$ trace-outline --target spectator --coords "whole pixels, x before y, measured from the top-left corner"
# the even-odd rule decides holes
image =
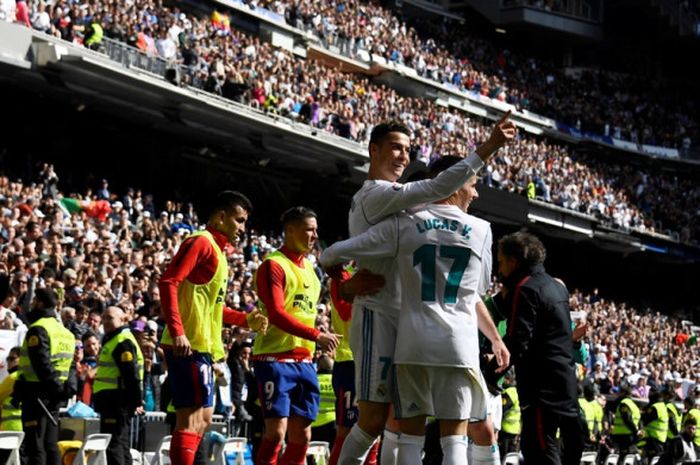
[[[99,353],[101,346],[100,341],[95,333],[87,332],[82,337],[82,344],[83,356],[77,365],[78,386],[77,399],[88,405],[92,405],[92,394]]]
[[[160,54],[185,64],[183,84],[204,88],[278,115],[296,119],[339,136],[363,142],[377,122],[398,115],[414,130],[422,159],[433,159],[446,154],[464,155],[488,134],[483,124],[468,115],[442,109],[429,100],[399,96],[393,89],[371,83],[366,77],[337,72],[311,60],[303,60],[232,28],[222,33],[220,20],[185,14],[177,8],[157,7],[148,0],[138,4],[139,15],[127,15],[125,5],[118,4],[101,19],[107,36],[132,43],[148,54]],[[673,147],[674,134],[697,137],[696,119],[686,116],[691,107],[685,93],[682,98],[675,97],[676,106],[659,100],[659,90],[646,94],[648,80],[634,80],[610,73],[583,73],[574,80],[552,66],[508,50],[499,50],[487,41],[467,34],[443,20],[419,19],[413,27],[381,6],[360,2],[335,8],[306,0],[295,3],[261,1],[262,5],[278,10],[347,51],[363,48],[405,66],[413,66],[420,75],[489,97],[503,99],[524,108],[562,113],[562,118],[572,124],[594,114],[601,122],[582,122],[582,130],[602,130],[603,121],[633,119],[646,129],[637,131],[644,143],[666,141]],[[489,184],[506,191],[520,193],[599,218],[603,222],[623,229],[666,234],[688,243],[698,243],[700,232],[695,206],[700,202],[700,190],[692,180],[645,172],[578,154],[574,156],[563,146],[522,136],[521,142],[502,152],[486,178]],[[81,16],[67,5],[53,8],[54,27],[69,41]],[[120,202],[132,216],[136,199],[133,191]],[[534,96],[518,86],[537,89]],[[672,115],[664,124],[655,120]],[[508,78],[516,87],[509,90]],[[602,108],[593,108],[600,100]],[[98,2],[96,9],[106,8]],[[554,92],[556,97],[544,98]],[[673,128],[681,120],[681,127]]]

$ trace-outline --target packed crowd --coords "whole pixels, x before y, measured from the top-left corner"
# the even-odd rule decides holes
[[[10,277],[10,293],[0,305],[0,327],[25,334],[27,328],[26,319],[36,288],[52,288],[59,297],[58,311],[63,322],[79,342],[80,375],[83,381],[93,377],[103,331],[102,314],[108,306],[117,306],[124,310],[145,356],[146,410],[166,410],[160,403],[160,363],[162,355],[157,348],[157,336],[163,329],[158,282],[165,266],[175,254],[184,237],[199,226],[199,220],[191,205],[182,205],[167,201],[162,211],[156,212],[151,196],[131,188],[120,197],[111,193],[107,182],[103,181],[98,189],[64,198],[55,188],[58,178],[51,165],[45,165],[37,183],[25,184],[0,177],[0,201],[2,216],[0,231],[0,271]],[[265,253],[279,246],[281,237],[258,235],[253,232],[228,252],[231,274],[227,305],[250,312],[258,301],[252,283],[253,275]],[[239,327],[233,334],[229,329],[222,335],[231,348],[238,342],[236,351],[249,334]],[[318,327],[328,329],[329,323],[328,296],[323,296],[319,308]],[[89,404],[91,384],[81,383],[79,399]],[[80,209],[73,209],[74,200],[79,200]]]
[[[648,309],[641,311],[625,303],[609,301],[599,295],[597,290],[590,294],[585,294],[577,290],[571,293],[570,299],[572,311],[576,311],[588,325],[588,341],[590,357],[585,376],[599,386],[599,392],[606,394],[616,394],[625,386],[631,387],[634,397],[647,399],[651,389],[659,390],[665,385],[672,385],[681,400],[688,396],[692,387],[700,384],[700,375],[697,364],[700,359],[700,350],[690,324],[680,319],[659,314]]]
[[[166,201],[160,211],[153,197],[139,190],[129,189],[121,195],[111,191],[107,179],[82,194],[63,195],[59,188],[59,178],[52,165],[45,164],[37,178],[27,183],[0,176],[0,273],[9,275],[11,291],[0,305],[0,326],[4,329],[26,332],[26,316],[36,290],[42,288],[55,289],[60,301],[57,307],[63,324],[75,335],[79,383],[78,399],[89,405],[103,336],[102,318],[108,306],[118,306],[124,310],[144,356],[143,394],[145,411],[165,411],[167,407],[167,384],[161,384],[164,357],[157,341],[164,326],[157,283],[161,274],[187,235],[201,225],[192,205]],[[595,291],[590,296],[578,291],[571,292],[572,317],[584,319],[589,326],[584,340],[591,356],[581,366],[581,380],[590,379],[602,394],[624,393],[629,388],[635,398],[647,399],[666,386],[672,386],[679,399],[696,399],[700,390],[700,376],[696,371],[700,355],[692,329],[680,320],[648,311],[640,312],[626,304],[607,301]],[[258,413],[255,378],[249,361],[252,354],[251,332],[241,327],[224,328],[222,335],[228,355],[227,363],[217,366],[216,412],[230,417],[236,426],[246,423],[255,424]],[[249,313],[256,307],[258,299],[253,287],[253,276],[267,254],[283,242],[275,233],[261,234],[251,231],[236,245],[225,249],[230,268],[226,305]],[[324,291],[317,307],[316,327],[323,332],[331,331],[329,294]],[[308,257],[318,263],[318,250]],[[325,354],[318,350],[314,358],[320,360]],[[327,364],[319,362],[319,371]]]
[[[0,177],[0,205],[2,209],[0,262],[11,279],[12,292],[1,305],[0,324],[3,329],[26,330],[22,317],[28,310],[34,290],[41,286],[55,289],[62,301],[59,305],[62,321],[84,344],[85,356],[94,360],[101,335],[101,313],[108,306],[117,305],[127,313],[135,331],[142,334],[143,351],[151,356],[154,363],[158,359],[155,336],[163,326],[157,282],[165,266],[173,256],[185,236],[200,225],[192,206],[166,201],[163,210],[158,212],[151,196],[131,188],[121,197],[110,192],[105,180],[97,190],[70,196],[94,203],[107,199],[110,213],[101,221],[85,201],[83,210],[68,213],[66,200],[56,188],[58,178],[51,165],[46,165],[35,185]],[[700,380],[696,368],[700,355],[700,348],[689,328],[676,319],[648,311],[639,311],[626,304],[607,301],[595,292],[589,295],[574,290],[571,296],[571,309],[584,314],[589,327],[590,364],[587,375],[600,384],[602,393],[615,393],[624,382],[637,386],[641,380],[652,387],[671,381],[681,382],[686,389]],[[227,304],[243,311],[252,311],[258,299],[253,287],[253,275],[266,254],[281,245],[281,238],[271,233],[265,235],[251,232],[235,248],[228,251],[231,275]],[[318,307],[317,329],[330,330],[330,307],[328,294],[323,294]],[[247,333],[241,327],[233,333],[227,332],[223,337],[230,343],[245,340]]]
[[[570,74],[553,63],[533,57],[527,53],[504,47],[471,33],[455,20],[420,17],[406,18],[371,1],[351,1],[316,2],[308,0],[265,0],[252,2],[285,16],[290,25],[314,32],[326,46],[336,45],[342,53],[353,56],[361,50],[416,70],[419,75],[467,91],[472,91],[555,119],[582,130],[647,144],[688,149],[698,136],[696,104],[683,92],[662,84],[651,84],[649,80],[600,70]]]
[[[384,119],[397,118],[404,120],[415,133],[413,156],[426,164],[445,154],[464,155],[484,139],[488,129],[482,122],[458,111],[447,110],[428,100],[400,96],[395,90],[371,83],[366,77],[343,73],[310,60],[303,60],[230,27],[226,17],[215,12],[211,18],[199,18],[174,8],[159,6],[150,0],[142,0],[132,4],[118,3],[71,4],[58,2],[46,8],[43,4],[31,5],[33,27],[72,41],[82,41],[93,23],[101,24],[105,35],[139,48],[145,53],[181,63],[183,82],[250,105],[270,113],[292,118],[346,138],[365,142],[373,126]],[[622,228],[669,234],[683,242],[698,242],[697,206],[700,190],[687,179],[634,171],[629,167],[600,161],[583,155],[573,155],[566,147],[523,136],[520,141],[502,152],[487,174],[487,184],[512,192],[525,193],[534,183],[536,198],[567,208],[599,217],[602,221]],[[401,23],[387,12],[382,15],[372,17],[392,19],[394,26],[384,28],[390,32]],[[41,27],[38,18],[51,18],[46,27]],[[283,3],[268,6],[280,9]],[[302,3],[302,10],[311,6]],[[71,20],[54,21],[66,17]],[[373,10],[379,7],[365,5]]]

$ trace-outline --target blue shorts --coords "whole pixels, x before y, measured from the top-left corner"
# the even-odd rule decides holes
[[[314,421],[318,415],[320,399],[320,394],[318,378],[313,364],[309,363],[263,362],[255,361],[254,366],[264,418],[284,418],[295,415]]]
[[[332,378],[333,387],[336,397],[335,411],[336,415],[336,422],[338,425],[350,428],[357,422],[359,413],[357,405],[357,397],[354,370],[354,361],[350,361],[336,362],[333,367]]]
[[[191,356],[183,357],[176,357],[171,349],[164,349],[165,357],[168,367],[168,378],[172,394],[172,402],[175,409],[184,408],[214,407],[214,402],[212,359],[209,354],[194,352]]]

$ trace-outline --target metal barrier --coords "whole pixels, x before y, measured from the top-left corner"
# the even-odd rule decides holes
[[[274,114],[266,113],[262,111],[203,90],[204,81],[197,79],[195,70],[184,65],[169,61],[157,56],[150,56],[138,49],[113,39],[104,38],[99,51],[108,56],[111,60],[119,63],[128,68],[133,68],[146,71],[161,77],[166,77],[166,72],[171,70],[178,85],[196,93],[200,99],[209,100],[214,100],[229,106],[234,106],[238,110],[257,117],[272,118],[277,122],[291,127],[297,132],[303,133],[336,145],[343,145],[346,149],[362,153],[366,152],[363,144],[327,133],[320,129],[297,122],[289,118]],[[187,75],[188,79],[184,79]]]
[[[106,54],[111,59],[127,67],[131,67],[147,71],[160,76],[165,76],[166,71],[170,68],[175,68],[175,63],[171,64],[162,58],[157,56],[150,56],[138,49],[121,42],[108,38],[103,38],[102,41],[100,51]]]

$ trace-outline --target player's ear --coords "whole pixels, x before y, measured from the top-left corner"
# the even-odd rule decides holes
[[[375,143],[370,143],[369,146],[369,150],[370,158],[373,158],[375,155],[379,150],[379,144]]]

